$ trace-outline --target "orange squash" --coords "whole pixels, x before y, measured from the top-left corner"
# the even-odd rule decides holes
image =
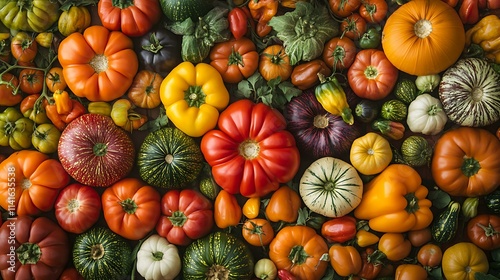
[[[390,15],[384,27],[382,37],[382,46],[385,53],[390,62],[400,70],[412,75],[422,76],[421,75],[437,74],[446,69],[458,60],[465,46],[465,34],[464,27],[456,11],[446,3],[440,0],[413,0],[403,5]]]

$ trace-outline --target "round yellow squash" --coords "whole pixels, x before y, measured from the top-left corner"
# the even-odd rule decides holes
[[[379,134],[373,132],[369,132],[364,135],[354,140],[351,146],[350,155],[350,162],[355,169],[362,174],[367,175],[374,175],[379,173],[385,169],[390,163],[393,156],[389,141]]]
[[[439,0],[413,0],[398,8],[395,12],[390,15],[385,24],[382,35],[382,46],[385,53],[390,62],[400,70],[412,75],[420,76],[440,73],[455,63],[458,59],[463,51],[465,44],[465,32],[464,27],[456,11],[443,1]]]

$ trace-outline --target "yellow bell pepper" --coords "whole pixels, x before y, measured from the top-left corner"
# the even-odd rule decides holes
[[[229,93],[225,86],[222,78],[220,74],[215,68],[208,64],[204,63],[194,64],[186,61],[181,63],[177,66],[165,77],[160,86],[160,98],[166,110],[167,117],[175,126],[186,134],[192,137],[199,137],[215,127],[217,123],[220,111],[226,108],[229,102]]]
[[[246,202],[244,204],[242,208],[243,215],[247,218],[250,219],[256,218],[259,214],[260,210],[260,206],[261,202],[259,197],[255,197],[251,198],[248,198]]]
[[[500,63],[500,18],[495,15],[490,15],[482,18],[476,25],[469,29],[466,33],[466,45],[468,46],[473,43],[480,46],[484,50],[486,57],[496,63]]]
[[[432,202],[426,198],[429,189],[422,185],[422,181],[420,176],[415,169],[407,165],[401,164],[391,164],[378,175],[364,186],[364,192],[360,203],[354,211],[354,216],[358,219],[368,220],[371,229],[381,232],[400,233],[412,230],[422,229],[430,225],[433,219],[433,215],[430,209]]]

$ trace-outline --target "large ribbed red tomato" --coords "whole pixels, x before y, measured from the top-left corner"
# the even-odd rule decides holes
[[[204,135],[201,141],[201,150],[207,162],[212,168],[212,174],[217,184],[230,193],[235,194],[239,193],[247,197],[261,197],[277,189],[281,183],[286,183],[294,177],[299,168],[300,156],[294,137],[286,128],[286,120],[280,112],[262,103],[256,104],[249,100],[244,99],[235,102],[230,105],[220,114],[218,122],[218,130],[211,130]]]
[[[58,154],[62,165],[67,172],[76,180],[84,185],[105,187],[110,185],[125,177],[131,170],[134,164],[135,152],[135,148],[129,135],[125,131],[114,124],[113,120],[109,117],[97,114],[86,114],[71,122],[61,134],[58,146]]]

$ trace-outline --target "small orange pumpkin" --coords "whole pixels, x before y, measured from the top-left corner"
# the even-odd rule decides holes
[[[421,75],[437,74],[446,69],[458,60],[465,46],[465,34],[464,27],[456,11],[443,1],[437,0],[413,0],[403,5],[390,15],[383,30],[382,39],[382,46],[385,53],[390,62],[400,70],[412,75],[422,76]]]

